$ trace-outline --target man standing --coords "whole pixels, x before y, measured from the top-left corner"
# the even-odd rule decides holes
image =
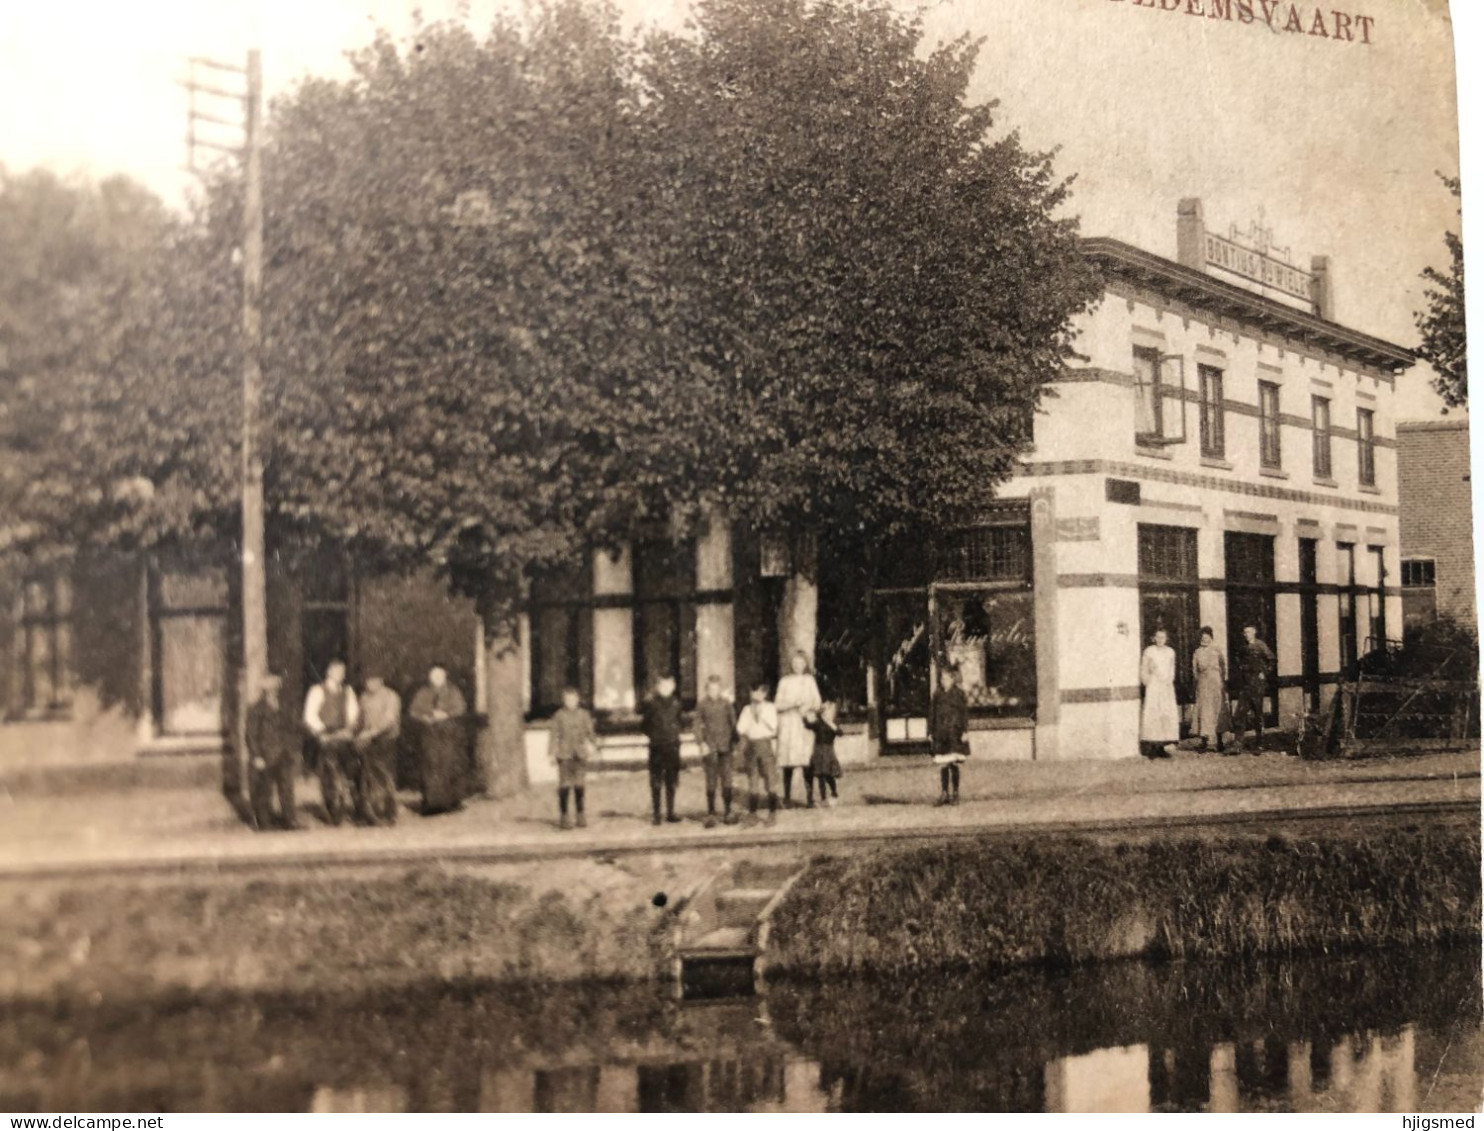
[[[652,805],[652,825],[661,825],[661,795],[663,790],[665,805],[665,821],[676,823],[680,820],[675,812],[675,799],[680,769],[680,746],[682,726],[682,708],[676,692],[676,682],[671,676],[664,676],[657,681],[655,693],[645,700],[642,709],[642,729],[649,742],[648,762]]]
[[[1260,754],[1263,733],[1264,705],[1270,672],[1275,668],[1275,657],[1270,648],[1258,638],[1256,627],[1249,625],[1243,628],[1243,643],[1239,646],[1236,661],[1238,704],[1236,715],[1236,741],[1240,744],[1250,721],[1255,731],[1255,743],[1250,753]]]
[[[463,717],[467,710],[466,702],[458,688],[449,682],[446,667],[439,662],[430,667],[427,683],[413,695],[408,713],[418,724],[418,733],[424,814],[443,813],[460,807],[466,795],[467,764],[466,733]]]
[[[359,706],[354,692],[346,683],[346,665],[336,658],[327,665],[324,680],[310,689],[305,700],[303,722],[314,743],[325,809],[330,823],[338,825],[353,806],[352,782],[358,779],[352,737],[359,720]]]
[[[280,696],[282,681],[278,675],[268,675],[262,682],[258,698],[249,709],[245,721],[250,809],[256,831],[265,831],[276,825],[285,829],[298,829],[295,802],[295,778],[298,769],[295,737],[283,713]]]
[[[361,771],[357,800],[358,817],[369,823],[396,824],[395,764],[401,725],[401,700],[395,691],[386,686],[381,676],[367,676],[361,703],[361,728],[355,739]]]

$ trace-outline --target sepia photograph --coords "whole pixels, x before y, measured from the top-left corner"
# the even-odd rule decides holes
[[[186,1131],[230,1113],[770,1113],[1389,1114],[1393,1129],[1469,1128],[1484,1099],[1479,667],[1454,22],[1439,0],[567,0],[140,0],[135,4],[10,2],[0,18],[0,771],[0,1109],[6,1128]]]

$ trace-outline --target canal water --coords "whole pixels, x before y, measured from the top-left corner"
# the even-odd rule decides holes
[[[1484,1071],[1479,950],[1467,948],[1335,955],[1250,963],[1110,963],[1063,971],[937,972],[887,979],[775,984],[755,998],[685,1003],[652,988],[447,986],[357,996],[292,996],[0,1005],[0,1110],[19,1111],[824,1111],[1457,1111],[1478,1105]]]

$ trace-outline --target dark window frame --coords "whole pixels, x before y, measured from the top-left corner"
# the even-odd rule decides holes
[[[1258,388],[1261,466],[1270,470],[1282,469],[1281,396],[1281,384],[1269,381],[1259,381]]]
[[[1357,408],[1356,429],[1358,469],[1358,480],[1361,485],[1374,487],[1376,482],[1374,409]]]
[[[1135,346],[1132,351],[1136,389],[1142,399],[1145,382],[1140,373],[1140,362],[1148,362],[1147,388],[1150,400],[1148,407],[1152,417],[1152,428],[1140,430],[1138,417],[1144,405],[1136,403],[1136,440],[1147,443],[1160,442],[1164,436],[1163,392],[1161,378],[1161,353],[1152,347]]]
[[[1436,588],[1436,557],[1409,557],[1401,560],[1400,565],[1401,569],[1400,584],[1403,589],[1423,589]]]
[[[1314,395],[1311,399],[1311,412],[1313,431],[1313,472],[1316,478],[1328,480],[1333,478],[1332,441],[1332,404],[1330,398]]]
[[[1224,370],[1214,366],[1202,364],[1197,367],[1200,403],[1200,433],[1201,455],[1206,458],[1225,459],[1225,419]]]
[[[71,715],[76,680],[73,659],[73,622],[75,597],[71,577],[62,571],[27,575],[22,581],[18,601],[16,629],[17,698],[12,711],[19,718],[64,718]],[[38,637],[46,637],[46,662],[51,693],[46,703],[38,702],[38,662],[33,643]],[[46,592],[42,608],[33,607],[32,596],[39,586]]]

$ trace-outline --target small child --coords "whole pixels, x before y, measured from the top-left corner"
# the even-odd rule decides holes
[[[957,673],[954,669],[945,667],[940,678],[940,692],[933,697],[931,706],[930,737],[933,760],[940,768],[941,793],[938,806],[959,804],[960,766],[966,759],[968,748],[965,740],[968,718],[968,707],[966,695],[958,685]]]
[[[778,774],[776,744],[778,729],[778,714],[773,704],[768,701],[768,683],[758,683],[752,690],[748,706],[742,712],[737,723],[737,732],[743,740],[744,764],[748,778],[749,796],[749,818],[754,821],[760,802],[759,785],[765,790],[768,803],[768,823],[775,821],[778,807]]]
[[[842,770],[835,751],[835,740],[841,731],[836,724],[837,706],[832,700],[823,703],[818,714],[806,720],[806,724],[813,732],[815,737],[814,748],[810,765],[807,769],[806,783],[809,787],[808,806],[813,807],[813,782],[817,782],[820,804],[825,807],[831,807],[838,798],[837,780]]]
[[[733,791],[733,761],[732,748],[737,722],[736,711],[730,699],[724,696],[721,677],[713,674],[706,680],[706,693],[697,706],[695,717],[695,731],[701,749],[705,783],[707,811],[705,828],[716,827],[716,793],[719,785],[724,806],[723,821],[732,825],[737,821],[732,811]]]
[[[581,706],[577,688],[566,687],[562,694],[563,705],[552,718],[549,752],[558,769],[558,795],[561,827],[564,831],[573,827],[568,811],[569,792],[575,802],[576,827],[586,827],[585,808],[585,766],[588,759],[595,756],[597,749],[595,729],[591,714]]]

